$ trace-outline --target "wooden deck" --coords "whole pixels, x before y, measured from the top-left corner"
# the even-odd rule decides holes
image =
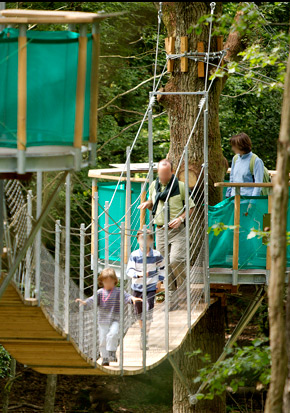
[[[119,363],[114,363],[109,367],[103,368],[99,363],[95,366],[91,359],[81,352],[75,343],[66,335],[55,326],[47,314],[44,308],[36,306],[36,300],[23,300],[16,287],[10,284],[0,302],[0,342],[17,361],[41,373],[48,374],[91,375],[121,374]],[[165,343],[164,312],[163,305],[157,305],[149,335],[149,349],[146,354],[146,369],[150,369],[158,365],[166,358]],[[124,339],[124,369],[123,374],[130,375],[144,372],[142,365],[142,352],[140,348],[140,329],[136,322],[128,331]],[[186,309],[180,309],[170,313],[169,320],[170,331],[169,342],[169,353],[177,351],[186,337],[188,330],[186,323]],[[192,312],[191,325],[195,326],[206,311],[207,305],[201,304]]]

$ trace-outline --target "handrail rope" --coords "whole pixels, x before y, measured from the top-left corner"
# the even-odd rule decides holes
[[[213,19],[213,15],[215,8],[216,4],[215,2],[211,2],[210,4],[211,10],[211,16],[210,23],[209,34],[208,49],[207,56],[206,69],[205,82],[204,89],[206,92],[207,86],[208,77],[209,67],[209,56],[211,43],[212,25]]]
[[[162,19],[162,2],[159,2],[158,21],[157,34],[156,49],[155,58],[154,73],[153,86],[153,90],[155,90],[156,77],[157,69],[158,54],[159,44],[160,30]]]

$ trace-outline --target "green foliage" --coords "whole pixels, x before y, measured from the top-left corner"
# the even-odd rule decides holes
[[[266,231],[258,230],[254,228],[253,227],[247,237],[247,239],[251,239],[256,237],[259,239],[263,238],[263,243],[267,245],[269,245],[271,233],[271,231]],[[286,245],[289,246],[290,244],[290,232],[286,232]]]
[[[238,226],[232,225],[225,225],[224,223],[220,222],[215,224],[210,227],[209,226],[207,232],[209,235],[212,231],[214,235],[214,236],[218,236],[221,232],[229,229],[232,230],[236,228]]]
[[[9,376],[10,372],[10,364],[11,358],[8,352],[0,345],[0,378],[4,378]]]
[[[251,345],[242,347],[235,346],[228,350],[226,359],[218,363],[211,363],[209,354],[203,355],[200,350],[190,354],[190,357],[199,357],[205,365],[199,372],[197,377],[193,381],[198,384],[207,381],[208,383],[205,393],[199,393],[197,396],[198,399],[207,399],[212,400],[215,396],[222,395],[229,387],[232,392],[236,392],[240,386],[255,386],[259,383],[266,387],[270,381],[270,348],[267,342],[260,339],[255,339]]]

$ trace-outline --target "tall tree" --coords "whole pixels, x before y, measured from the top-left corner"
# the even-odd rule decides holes
[[[163,21],[167,30],[168,36],[176,38],[176,53],[180,52],[180,38],[188,35],[188,50],[197,50],[197,42],[203,42],[204,50],[208,51],[209,33],[209,26],[204,25],[200,34],[189,30],[204,16],[211,13],[210,2],[166,2],[163,8]],[[175,167],[179,163],[184,147],[199,111],[200,96],[161,95],[160,103],[165,106],[168,113],[170,128],[170,145],[169,156]],[[209,189],[210,203],[215,204],[221,200],[221,192],[214,188],[214,182],[223,181],[227,166],[222,151],[218,114],[219,110],[219,98],[226,79],[217,77],[214,81],[209,94]],[[180,61],[176,60],[174,64],[174,70],[164,89],[171,92],[182,91],[193,91],[204,90],[209,84],[205,85],[205,79],[198,76],[197,62],[189,61],[188,72],[181,72]],[[190,186],[194,185],[199,174],[204,160],[204,153],[203,122],[201,118],[197,125],[189,147]],[[190,407],[185,397],[186,391],[179,380],[178,376],[174,373],[174,412],[181,413],[189,411]],[[226,59],[233,60],[242,47],[240,34],[236,32],[231,32],[224,47],[228,48]],[[207,330],[208,336],[203,344],[204,350],[213,352],[210,348],[211,344],[217,342],[214,338],[216,333],[220,336],[219,342],[224,342],[224,323],[215,323],[217,333],[213,324],[212,330]],[[188,363],[188,358],[181,349],[176,357],[179,368],[188,376],[188,369],[193,377],[198,367],[196,363]],[[215,400],[206,404],[198,403],[192,411],[198,412],[213,411],[220,412],[225,411],[225,405],[223,400]],[[217,38],[212,37],[210,51],[217,51]],[[182,348],[191,349],[192,342],[190,335]],[[222,3],[216,3],[215,14],[220,15],[222,11]],[[183,171],[181,167],[179,176],[181,179]],[[214,71],[213,66],[210,66],[212,74]],[[221,352],[223,346],[217,346]],[[204,316],[207,321],[208,316]]]
[[[210,2],[166,2],[163,8],[163,21],[167,30],[168,36],[176,38],[176,52],[180,52],[180,38],[188,35],[188,50],[197,50],[197,42],[203,42],[204,50],[208,51],[209,33],[209,25],[203,25],[201,33],[197,35],[195,30],[190,29],[204,16],[210,14]],[[163,95],[159,102],[167,109],[170,126],[170,147],[169,156],[172,160],[175,168],[179,162],[184,147],[199,111],[200,96],[175,96]],[[209,96],[209,187],[210,203],[215,204],[221,200],[221,194],[220,190],[215,189],[213,183],[223,180],[227,165],[222,152],[218,113],[219,109],[219,98],[226,78],[215,78]],[[205,79],[198,76],[197,62],[189,59],[188,72],[181,72],[180,62],[177,58],[174,62],[174,70],[165,87],[165,91],[192,91],[205,90]],[[203,148],[203,124],[202,116],[197,125],[189,147],[189,164],[191,185],[194,184],[202,166],[204,157]],[[241,49],[240,34],[231,32],[225,46],[229,49],[226,57],[227,61],[233,59]],[[217,51],[217,38],[212,36],[210,51]],[[222,2],[217,2],[215,10],[215,14],[219,16],[222,11]],[[213,66],[209,66],[211,75],[214,71]],[[182,177],[182,166],[180,173]]]
[[[286,346],[285,323],[284,297],[285,287],[286,259],[286,232],[288,200],[289,165],[290,143],[290,125],[289,121],[290,115],[290,59],[289,57],[287,68],[283,101],[280,132],[278,141],[277,172],[274,180],[273,197],[273,204],[271,222],[271,274],[269,284],[269,310],[270,332],[271,355],[272,361],[270,386],[267,397],[265,413],[281,413],[283,410],[283,393],[287,371],[287,355]],[[289,394],[285,399],[285,403],[288,407],[284,412],[289,412]],[[288,292],[287,302],[287,307],[289,307],[290,296]],[[290,352],[288,347],[288,356],[290,361]]]

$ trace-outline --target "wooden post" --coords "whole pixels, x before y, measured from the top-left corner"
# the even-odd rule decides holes
[[[92,226],[91,235],[92,233],[91,240],[91,254],[93,257],[94,253],[94,244],[95,234],[93,233],[94,223],[93,225],[95,213],[95,208],[98,208],[98,204],[96,207],[94,196],[95,198],[95,194],[98,190],[97,181],[98,180],[94,179],[92,181],[92,213],[91,218]]]
[[[217,51],[219,51],[223,50],[223,36],[217,36]],[[221,62],[221,66],[223,65],[224,61],[223,59]]]
[[[90,165],[95,165],[96,149],[97,135],[98,113],[97,115],[98,107],[99,81],[99,67],[100,45],[100,41],[99,24],[94,22],[92,33],[92,54],[91,69],[90,104],[90,113],[89,136],[89,141],[91,145],[90,161]]]
[[[175,51],[175,37],[168,37],[170,38],[165,38],[165,45],[166,53],[169,54],[173,54]],[[174,60],[170,60],[170,58],[167,63],[167,71],[171,73],[173,72],[174,68]]]
[[[181,53],[183,53],[188,52],[188,37],[186,36],[182,36],[180,39],[180,49]],[[186,57],[181,57],[181,72],[188,72],[188,58]]]
[[[233,270],[238,270],[239,249],[239,235],[240,215],[240,188],[236,187],[235,201],[234,210],[234,225],[235,225],[233,241]]]
[[[27,106],[27,48],[26,25],[22,23],[19,27],[18,48],[18,97],[17,120],[17,138],[18,162],[17,167],[19,175],[25,173],[25,153],[27,141],[26,130]]]
[[[204,78],[205,76],[205,71],[204,62],[198,62],[198,77],[200,78]],[[198,42],[197,45],[197,51],[200,52],[204,52],[204,43],[202,42]]]
[[[142,209],[140,209],[140,230],[142,229],[145,224],[146,212],[146,210]],[[143,190],[141,193],[141,197],[140,202],[141,204],[146,201],[146,190]]]
[[[79,43],[78,58],[78,65],[76,95],[76,106],[75,119],[74,142],[74,148],[76,148],[78,152],[76,155],[76,169],[80,169],[81,155],[81,151],[83,132],[84,118],[85,96],[86,74],[87,45],[87,40],[86,31],[87,27],[83,23],[80,27]]]
[[[128,217],[128,214],[131,214],[131,209],[129,210],[129,209],[131,205],[131,190],[128,197],[127,195],[126,198],[126,206],[125,208],[126,212],[129,211],[126,214],[125,219],[125,231],[124,250],[124,262],[127,263],[130,255],[131,253],[131,247],[130,243],[131,243],[130,229],[129,220],[130,222],[130,217]]]
[[[271,254],[270,247],[268,244],[267,248],[266,263],[266,269],[269,270],[271,269]],[[272,194],[269,194],[268,197],[268,213],[271,214],[272,208]]]

